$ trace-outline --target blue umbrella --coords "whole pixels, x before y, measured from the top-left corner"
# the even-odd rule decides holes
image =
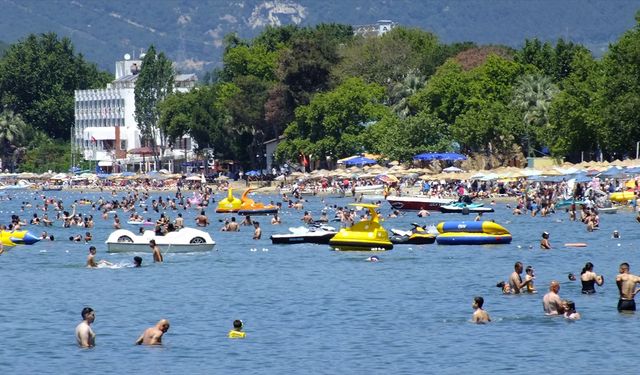
[[[349,166],[358,165],[370,165],[378,163],[376,162],[378,161],[369,158],[363,157],[356,157],[345,161],[345,165]]]

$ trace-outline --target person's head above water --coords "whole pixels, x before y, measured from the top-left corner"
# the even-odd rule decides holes
[[[478,308],[482,308],[484,301],[483,297],[479,296],[475,296],[477,297],[474,297],[474,305]]]
[[[234,320],[233,325],[234,329],[239,330],[243,328],[243,322],[240,320]]]
[[[137,267],[141,267],[142,261],[143,261],[141,257],[140,256],[136,256],[133,258],[134,262],[134,266]]]
[[[542,238],[544,239],[548,239],[549,237],[549,233],[545,231],[545,232],[542,233]]]

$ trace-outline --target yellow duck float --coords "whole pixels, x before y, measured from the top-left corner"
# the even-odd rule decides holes
[[[348,228],[342,228],[330,241],[330,246],[336,250],[345,251],[349,250],[356,251],[381,251],[393,249],[393,245],[389,238],[388,233],[380,223],[381,219],[375,210],[379,206],[372,204],[362,204],[358,203],[349,205],[356,206],[369,209],[371,219],[361,221]]]
[[[242,204],[242,201],[239,199],[234,197],[232,192],[232,188],[228,188],[228,193],[227,197],[221,200],[218,204],[216,209],[216,213],[231,213],[239,211]]]
[[[257,203],[253,200],[247,197],[248,195],[253,189],[249,188],[243,194],[241,198],[242,203],[238,212],[239,215],[264,215],[273,214],[277,213],[278,209],[275,205],[265,205],[262,203]]]

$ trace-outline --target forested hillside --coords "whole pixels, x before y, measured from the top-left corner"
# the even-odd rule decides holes
[[[250,38],[260,33],[266,25],[297,24],[305,26],[332,22],[355,25],[372,23],[380,19],[389,19],[401,25],[420,28],[434,33],[444,42],[472,41],[478,44],[502,44],[517,48],[528,38],[554,41],[561,37],[587,47],[599,57],[609,44],[634,25],[633,16],[640,4],[632,0],[517,0],[431,0],[419,1],[409,0],[379,1],[357,0],[343,1],[283,0],[261,1],[184,0],[180,1],[158,0],[110,0],[0,0],[0,40],[12,43],[32,33],[54,32],[63,37],[69,37],[81,54],[104,69],[113,70],[113,62],[125,53],[138,53],[152,44],[166,52],[169,58],[180,63],[181,70],[207,70],[220,65],[225,35],[236,31],[243,38]]]

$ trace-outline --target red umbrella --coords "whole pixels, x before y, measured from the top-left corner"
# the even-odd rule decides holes
[[[130,154],[135,154],[142,155],[143,159],[143,164],[144,166],[146,161],[144,156],[149,155],[155,155],[156,153],[152,148],[148,146],[144,146],[144,147],[137,148],[126,151]]]

